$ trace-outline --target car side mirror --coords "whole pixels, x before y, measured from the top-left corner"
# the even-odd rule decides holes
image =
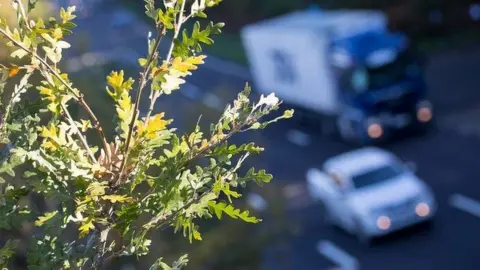
[[[416,172],[417,168],[417,167],[416,163],[415,163],[411,161],[407,161],[406,163],[405,161],[405,167],[409,170],[413,172]]]

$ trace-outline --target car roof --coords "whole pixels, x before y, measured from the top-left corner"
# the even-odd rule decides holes
[[[345,177],[349,177],[370,169],[382,166],[390,163],[397,158],[391,153],[385,150],[375,147],[365,147],[359,149],[348,152],[329,158],[324,164],[323,169],[328,173],[333,173],[338,174]]]

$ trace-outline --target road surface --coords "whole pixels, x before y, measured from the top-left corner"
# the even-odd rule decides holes
[[[427,79],[432,99],[436,108],[438,129],[426,136],[407,138],[386,147],[405,160],[417,162],[418,173],[433,189],[439,204],[439,213],[432,228],[419,227],[387,237],[370,248],[362,246],[352,237],[338,230],[324,225],[320,208],[310,200],[305,190],[305,173],[308,168],[319,166],[327,157],[352,149],[338,141],[333,141],[320,136],[314,127],[299,127],[294,120],[281,122],[272,126],[262,133],[254,133],[254,140],[258,141],[267,149],[260,163],[275,175],[275,181],[285,184],[285,196],[289,200],[291,220],[298,225],[298,233],[277,253],[274,248],[265,252],[266,263],[269,269],[298,269],[307,270],[332,269],[336,266],[346,268],[354,262],[358,269],[380,270],[429,269],[435,270],[448,269],[480,269],[480,215],[480,162],[478,158],[480,151],[480,49],[476,47],[431,56],[427,72]],[[134,63],[136,58],[145,52],[145,37],[149,28],[140,20],[116,9],[103,12],[101,7],[94,16],[78,21],[79,27],[76,33],[87,32],[93,34],[93,40],[87,49],[107,55],[115,48],[123,51],[122,58],[125,62]],[[174,95],[176,108],[186,108],[200,102],[215,110],[224,106],[217,96],[234,97],[236,93],[232,89],[240,90],[249,78],[247,69],[217,59],[207,58],[207,64],[191,77],[188,84],[182,88],[181,93]]]

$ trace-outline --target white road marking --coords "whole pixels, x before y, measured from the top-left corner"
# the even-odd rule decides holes
[[[205,105],[209,107],[214,109],[221,110],[223,109],[222,101],[219,97],[212,93],[207,93],[209,92],[205,93],[204,97],[202,101]]]
[[[247,195],[247,204],[257,211],[263,212],[263,211],[267,209],[268,205],[264,198],[257,194],[252,192]]]
[[[200,88],[197,86],[187,82],[181,86],[180,91],[181,94],[186,97],[193,100],[197,100],[202,96],[202,92]]]
[[[70,58],[66,62],[66,67],[67,71],[73,73],[78,72],[82,70],[87,69],[93,66],[103,65],[104,64],[108,62],[110,57],[108,54],[100,53],[101,52],[96,52],[94,53],[86,53],[79,56]]]
[[[359,264],[356,258],[355,258],[331,242],[327,240],[323,240],[318,243],[316,248],[319,253],[340,266],[341,269],[348,270],[359,270]]]
[[[282,190],[285,197],[289,199],[292,199],[299,196],[303,193],[305,189],[303,185],[301,184],[291,184],[286,186],[282,188]]]
[[[301,131],[293,129],[294,130],[289,130],[286,135],[288,140],[290,141],[290,142],[303,147],[308,146],[311,142],[310,136],[307,134]]]
[[[458,194],[454,194],[450,196],[449,201],[449,202],[451,206],[471,214],[475,216],[480,218],[480,203],[475,200],[465,196]]]
[[[480,136],[480,127],[477,123],[477,119],[479,119],[480,115],[480,108],[477,106],[471,109],[467,109],[456,113],[451,114],[440,119],[439,123],[448,129],[453,130],[462,135],[467,137],[474,136]]]

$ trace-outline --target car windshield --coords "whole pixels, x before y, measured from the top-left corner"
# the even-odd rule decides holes
[[[360,189],[366,187],[379,183],[386,181],[400,175],[404,172],[404,169],[400,166],[396,164],[390,164],[386,165],[352,176],[352,181],[356,189]]]

